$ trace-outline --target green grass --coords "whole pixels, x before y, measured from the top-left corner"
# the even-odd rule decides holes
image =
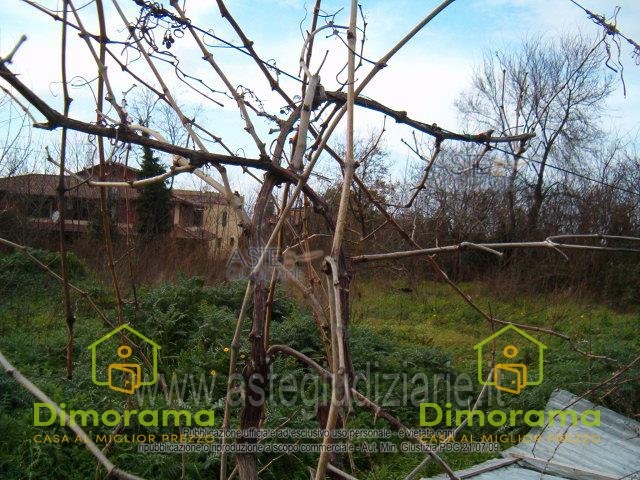
[[[429,282],[421,283],[409,293],[400,290],[401,283],[362,282],[352,286],[352,316],[351,345],[354,364],[359,372],[374,364],[371,374],[404,373],[410,378],[417,374],[477,377],[474,345],[492,332],[489,324],[446,285]],[[70,382],[65,377],[65,331],[60,284],[38,271],[21,255],[0,256],[0,350],[19,369],[54,400],[78,408],[122,408],[122,395],[94,385],[90,379],[90,356],[86,347],[110,329],[75,295],[75,376]],[[188,375],[197,372],[217,372],[214,395],[224,397],[228,356],[224,349],[229,345],[244,290],[242,283],[207,286],[199,279],[185,279],[151,288],[140,288],[140,310],[128,304],[125,312],[127,321],[162,345],[160,371],[168,377]],[[476,301],[499,319],[551,328],[573,337],[581,349],[619,359],[623,363],[638,355],[640,348],[637,333],[640,314],[620,312],[595,304],[564,297],[525,295],[508,297],[492,291],[489,285],[475,283],[460,285]],[[95,477],[95,461],[80,445],[36,445],[31,438],[44,429],[32,426],[32,398],[7,377],[0,375],[0,478],[82,479]],[[542,409],[553,389],[559,387],[581,394],[611,375],[619,366],[589,359],[571,350],[563,339],[534,332],[534,336],[549,346],[545,359],[545,380],[541,386],[527,388],[519,395],[507,395],[507,408]],[[272,343],[286,343],[322,362],[322,351],[309,309],[279,292],[273,310]],[[144,477],[162,479],[179,478],[181,455],[141,455],[132,447],[120,445],[111,450],[110,459]],[[355,475],[362,480],[388,480],[402,478],[420,462],[422,454],[400,454],[354,455]],[[273,427],[288,419],[289,428],[318,428],[313,405],[299,404],[288,406],[272,403],[266,426]],[[315,454],[280,457],[260,477],[266,479],[308,479],[306,466],[315,463]],[[72,281],[90,292],[109,319],[116,320],[112,294],[73,258]],[[640,402],[638,382],[628,382],[601,399],[602,392],[588,398],[631,416]],[[188,454],[187,478],[217,478],[218,458],[207,454]],[[351,428],[385,428],[386,424],[360,408],[348,417]],[[292,358],[278,358],[273,364],[273,375],[291,373],[298,378],[310,371]],[[492,458],[490,454],[445,454],[445,458],[453,468],[462,468]],[[418,428],[419,412],[415,406],[388,406],[388,410],[410,427]],[[57,255],[36,251],[40,260],[57,269]],[[184,408],[198,410],[196,398],[184,397]],[[440,473],[432,461],[420,475],[428,476]],[[89,428],[90,433],[109,433],[110,428]],[[383,396],[392,383],[383,379],[381,389]],[[396,386],[390,400],[398,400],[402,393]],[[266,464],[273,456],[259,457],[260,465]],[[513,432],[527,432],[528,427],[519,425]],[[239,371],[246,365],[247,357],[240,359]],[[240,351],[247,353],[248,344],[245,339]],[[628,379],[638,375],[638,369],[628,373]],[[147,431],[138,425],[132,433]],[[249,326],[247,321],[244,338],[248,336]]]
[[[545,358],[545,377],[542,385],[527,388],[519,395],[505,394],[509,408],[528,409],[542,409],[555,387],[565,389],[577,394],[582,394],[609,377],[620,367],[640,354],[640,340],[637,333],[640,322],[640,313],[618,312],[604,306],[562,296],[540,295],[523,295],[508,297],[492,291],[489,285],[478,283],[468,283],[459,285],[482,308],[498,319],[551,329],[570,336],[581,350],[618,359],[620,365],[590,359],[572,350],[566,341],[557,337],[536,332],[531,334],[548,346]],[[360,326],[385,335],[399,345],[428,345],[441,350],[451,358],[451,366],[454,371],[475,377],[477,370],[476,354],[473,347],[492,333],[490,324],[445,283],[425,282],[413,287],[411,292],[404,291],[405,284],[401,282],[362,282],[352,289],[354,296],[352,311],[353,325]],[[637,415],[640,402],[640,388],[636,382],[628,382],[619,389],[603,397],[607,389],[588,396],[593,401],[630,416]],[[406,454],[401,456],[382,459],[365,478],[369,480],[400,478],[413,468],[420,460],[420,455]],[[455,468],[464,468],[491,458],[492,454],[448,454],[443,457]],[[421,474],[426,476],[440,473],[432,462]],[[521,426],[512,433],[525,433],[530,427]],[[627,378],[638,377],[637,367]]]
[[[618,312],[604,306],[562,296],[544,295],[523,295],[509,297],[493,292],[487,284],[472,283],[459,285],[484,310],[500,320],[551,329],[570,337],[577,348],[595,355],[603,355],[619,360],[621,365],[591,359],[572,350],[570,343],[558,337],[538,332],[529,332],[548,346],[545,358],[546,374],[544,384],[538,388],[539,403],[543,404],[553,388],[563,388],[579,394],[590,389],[640,353],[640,339],[637,334],[640,317],[640,312]],[[400,289],[405,286],[399,282],[386,284],[363,282],[353,289],[355,296],[352,311],[352,323],[389,336],[400,344],[416,344],[434,346],[452,357],[452,366],[456,371],[475,375],[477,364],[473,346],[492,333],[491,325],[446,284],[431,282],[420,283],[410,293]],[[604,404],[627,414],[634,414],[640,399],[638,390],[624,388],[601,400]]]

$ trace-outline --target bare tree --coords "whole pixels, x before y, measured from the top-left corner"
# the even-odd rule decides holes
[[[0,176],[7,177],[11,176],[23,171],[29,167],[28,162],[29,158],[34,152],[31,142],[31,122],[33,119],[28,109],[24,104],[14,97],[13,93],[4,87],[0,87],[0,112],[2,112],[3,135],[0,138]]]
[[[597,140],[599,135],[599,120],[607,98],[615,85],[612,75],[606,73],[605,54],[601,47],[605,39],[600,38],[594,42],[584,37],[572,35],[553,40],[540,38],[527,41],[523,46],[494,54],[486,53],[482,67],[474,74],[472,90],[458,102],[458,109],[471,123],[506,134],[535,131],[537,135],[527,145],[525,159],[523,145],[516,142],[508,144],[502,160],[510,167],[507,195],[509,206],[509,225],[512,232],[516,229],[516,201],[527,201],[528,232],[536,232],[542,206],[550,187],[548,166],[549,162],[569,168],[582,168],[575,154]],[[518,199],[521,184],[524,189],[524,199]]]
[[[341,25],[338,14],[323,14],[319,0],[301,45],[298,74],[287,72],[262,59],[252,41],[222,0],[216,2],[223,18],[233,30],[242,48],[191,21],[181,1],[171,0],[166,7],[158,3],[135,0],[135,13],[121,0],[111,0],[114,15],[107,23],[103,1],[78,7],[73,0],[65,0],[62,15],[35,1],[24,0],[25,5],[63,24],[63,66],[66,32],[78,33],[96,67],[95,111],[84,115],[69,111],[67,94],[63,113],[46,102],[11,68],[10,61],[19,49],[0,59],[0,78],[40,116],[36,126],[51,130],[76,131],[96,138],[96,158],[101,167],[101,177],[88,183],[101,191],[103,222],[107,222],[105,189],[148,184],[182,173],[192,173],[222,195],[230,208],[235,210],[243,234],[238,249],[248,260],[256,252],[232,341],[222,429],[230,430],[234,413],[231,404],[241,338],[246,337],[250,345],[250,359],[242,372],[244,404],[237,418],[241,433],[233,471],[229,471],[229,455],[223,450],[219,477],[223,480],[237,474],[243,480],[258,479],[257,456],[246,447],[259,441],[245,432],[264,427],[270,364],[279,355],[288,355],[311,367],[331,385],[331,402],[322,426],[328,431],[313,474],[316,480],[324,479],[327,472],[352,479],[331,463],[330,445],[338,441],[334,430],[350,415],[354,400],[399,431],[408,432],[406,425],[354,388],[350,340],[350,286],[354,264],[383,259],[424,258],[429,266],[491,325],[510,323],[496,318],[455,285],[432,254],[472,249],[500,257],[506,248],[536,248],[553,250],[564,256],[564,250],[637,251],[618,242],[635,240],[597,236],[549,238],[545,241],[500,244],[463,242],[452,246],[423,248],[402,224],[401,204],[391,213],[387,200],[376,189],[384,170],[371,155],[379,155],[377,140],[359,151],[355,134],[358,107],[377,111],[434,139],[434,148],[416,190],[423,190],[441,149],[458,142],[466,143],[480,161],[489,150],[502,146],[518,159],[531,144],[534,156],[543,155],[536,177],[531,218],[535,223],[544,197],[544,167],[559,145],[569,149],[571,136],[593,126],[585,115],[598,105],[585,91],[604,99],[611,85],[593,77],[600,60],[577,41],[559,50],[541,43],[530,48],[530,65],[505,57],[505,65],[513,65],[509,98],[517,104],[515,121],[506,117],[501,85],[508,83],[493,74],[483,85],[487,93],[476,98],[478,112],[488,104],[497,115],[484,121],[489,130],[474,134],[451,132],[430,121],[418,120],[363,95],[365,88],[383,68],[393,67],[393,57],[455,0],[446,0],[427,13],[378,60],[367,59],[364,49],[366,25],[355,0],[348,2],[348,16]],[[308,252],[314,232],[294,219],[299,208],[316,210],[331,238],[322,266],[323,278],[310,263],[307,283],[291,278],[292,284],[302,292],[312,308],[325,349],[327,369],[286,345],[269,345],[270,303],[282,266],[276,259],[286,249],[301,245]],[[103,171],[107,160],[118,151],[136,145],[171,155],[171,172],[139,182],[105,182]],[[395,251],[352,256],[348,244],[349,212],[360,205],[372,209],[402,244]],[[233,105],[243,143],[234,148],[198,119],[190,118],[171,84],[176,81],[190,89],[202,103]],[[146,90],[171,117],[179,120],[182,130],[161,131],[137,122],[122,96],[135,84]],[[328,155],[340,168],[338,198],[336,212],[331,211],[311,180],[320,158]],[[227,170],[235,166],[261,183],[250,217],[243,205],[243,199],[232,187]],[[222,44],[253,62],[261,77],[233,79],[217,55]],[[198,53],[208,71],[207,81],[186,70],[170,47],[177,41],[188,42]],[[124,323],[123,294],[113,263],[111,243],[105,223],[104,247],[116,297],[118,324]],[[562,338],[576,351],[598,360],[615,361],[605,356],[581,351],[569,336],[539,326],[519,326]],[[266,109],[257,92],[269,86],[281,108]],[[330,148],[330,138],[341,127],[346,133],[343,153]],[[457,478],[449,466],[433,451],[426,452],[452,480]],[[323,74],[328,68],[327,57],[339,64],[338,77]],[[359,233],[365,237],[375,227],[363,216]],[[331,43],[326,55],[316,55],[321,36]],[[116,88],[114,70],[124,74],[124,88]],[[90,7],[98,17],[97,27],[88,25]],[[281,196],[275,193],[278,185],[284,185]],[[67,291],[72,288],[63,276],[62,281]],[[489,63],[487,74],[497,67]],[[64,171],[64,156],[58,166]],[[211,166],[211,175],[202,170]]]

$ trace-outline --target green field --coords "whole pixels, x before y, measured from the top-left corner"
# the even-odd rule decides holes
[[[445,285],[426,282],[407,292],[402,284],[369,281],[352,286],[352,354],[356,370],[380,374],[402,373],[411,378],[419,373],[455,377],[465,374],[475,378],[476,361],[473,346],[491,333],[490,324]],[[125,395],[92,384],[88,345],[110,330],[80,297],[74,296],[73,304],[76,315],[75,342],[75,373],[72,381],[65,378],[65,351],[66,335],[59,283],[37,270],[22,254],[0,256],[0,349],[9,361],[56,402],[65,402],[68,408],[122,408]],[[208,286],[198,279],[182,279],[176,283],[140,289],[138,307],[129,301],[125,308],[126,320],[162,345],[160,370],[167,378],[203,375],[215,381],[210,392],[214,399],[224,398],[229,345],[244,288],[243,282]],[[462,288],[498,319],[546,327],[571,336],[580,349],[618,359],[623,364],[637,355],[640,348],[637,333],[640,314],[621,305],[620,311],[563,296],[524,295],[510,298],[492,292],[488,285],[463,283]],[[47,429],[33,426],[33,399],[5,374],[0,377],[0,478],[93,478],[96,474],[95,460],[78,444],[35,444],[33,436]],[[579,395],[613,374],[620,365],[590,359],[571,350],[566,341],[546,334],[535,335],[549,346],[545,361],[545,379],[541,386],[527,388],[520,394],[506,397],[509,408],[542,409],[553,388],[561,387]],[[318,362],[322,360],[321,349],[309,309],[284,292],[279,292],[274,305],[272,343],[284,343],[304,351]],[[146,478],[171,479],[180,477],[184,455],[139,454],[133,445],[117,445],[109,452],[111,460]],[[419,454],[359,454],[352,457],[358,479],[397,479],[407,474],[423,457]],[[289,428],[317,428],[313,405],[295,401],[290,404],[270,403],[266,427],[275,427],[287,419]],[[636,411],[640,398],[638,381],[627,381],[613,391],[602,390],[588,398],[628,415]],[[109,288],[92,278],[77,260],[72,261],[72,281],[88,291],[111,321],[116,319],[113,298]],[[314,454],[279,457],[261,474],[261,478],[308,478],[306,466],[314,464]],[[186,478],[217,478],[218,458],[207,454],[189,454],[184,467]],[[371,412],[356,409],[347,419],[352,428],[386,428],[384,419],[374,423]],[[272,366],[275,377],[291,371],[296,378],[310,371],[293,359],[278,357]],[[415,406],[401,404],[387,409],[410,427],[418,428],[419,412]],[[376,402],[401,399],[402,389],[383,378]],[[449,464],[457,468],[485,460],[489,454],[446,455]],[[196,410],[203,407],[198,397],[189,392],[180,399],[181,408]],[[37,257],[56,269],[57,255],[40,252]],[[110,428],[88,426],[90,433],[109,433]],[[422,472],[425,476],[439,472],[432,463]],[[529,428],[521,425],[500,432],[525,432]],[[132,432],[153,432],[159,429],[134,426]],[[63,427],[46,427],[50,433],[64,434]],[[218,420],[223,418],[219,403],[215,407]],[[272,457],[259,457],[260,464],[266,465]],[[160,395],[159,406],[172,404]],[[243,367],[247,355],[240,356],[239,372]],[[637,369],[624,378],[637,378]]]

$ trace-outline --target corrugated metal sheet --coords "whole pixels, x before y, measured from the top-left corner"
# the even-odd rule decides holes
[[[542,435],[541,441],[527,443],[523,442],[501,453],[505,459],[494,459],[456,473],[461,479],[473,478],[475,480],[529,480],[537,479],[550,480],[558,479],[587,480],[640,479],[640,423],[578,397],[564,390],[555,390],[546,406],[545,411],[569,409],[576,411],[579,415],[586,410],[600,410],[600,426],[584,426],[580,423],[574,426],[550,425],[535,428],[530,431],[531,435]],[[587,434],[593,439],[595,434],[600,437],[598,443],[584,442]],[[558,435],[571,436],[572,441],[558,442]],[[442,480],[449,480],[447,475],[439,475],[433,479]],[[518,459],[517,463],[508,463],[509,459]]]

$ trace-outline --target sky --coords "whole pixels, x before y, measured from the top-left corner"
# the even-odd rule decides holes
[[[543,35],[548,38],[581,33],[594,38],[602,32],[582,11],[568,0],[456,0],[394,57],[363,93],[394,109],[407,111],[412,118],[456,130],[463,129],[466,121],[457,114],[454,101],[469,87],[474,69],[478,67],[483,55],[516,46],[527,39]],[[60,25],[20,0],[3,0],[3,14],[0,23],[0,55],[6,55],[23,33],[29,40],[18,50],[11,68],[32,88],[54,107],[61,109],[60,80]],[[298,60],[302,43],[302,29],[308,28],[314,0],[227,0],[227,6],[254,44],[260,56],[293,75],[298,75]],[[367,23],[364,57],[377,60],[440,2],[431,0],[363,0],[361,4]],[[232,150],[247,156],[257,156],[257,150],[246,131],[232,100],[219,94],[213,96],[225,106],[220,107],[200,97],[182,84],[169,69],[161,66],[170,88],[188,113],[197,111],[199,120],[211,131],[222,137]],[[622,57],[627,93],[625,98],[619,84],[610,98],[602,127],[636,140],[640,129],[640,66],[636,65],[629,48],[624,48]],[[73,117],[91,121],[95,116],[90,85],[94,85],[95,65],[82,39],[72,34],[69,40],[69,76],[74,78],[71,90]],[[269,111],[277,113],[284,103],[273,93],[250,58],[228,48],[213,48],[212,52],[233,84],[251,88]],[[340,70],[346,61],[347,49],[338,39],[319,37],[312,65],[317,68],[325,50],[330,51],[321,72],[322,83],[327,90],[335,89],[346,76]],[[617,6],[622,7],[618,17],[618,28],[631,38],[640,39],[640,3],[636,0],[581,0],[586,8],[609,17]],[[180,58],[182,67],[217,90],[224,90],[224,86],[202,57],[193,39],[186,35],[174,43],[171,50]],[[240,43],[218,11],[215,0],[186,0],[187,16],[197,25],[235,43]],[[384,142],[392,157],[392,175],[400,178],[415,159],[400,139],[411,139],[411,130],[387,120]],[[356,128],[359,135],[380,131],[384,122],[380,114],[356,109]],[[109,70],[117,97],[122,97],[124,91],[131,102],[141,90],[140,86],[131,90],[132,82],[112,63]],[[325,12],[336,13],[336,24],[348,24],[349,1],[326,0],[321,3]],[[105,0],[110,38],[125,38],[126,32],[110,1]],[[39,149],[58,142],[59,132],[35,132],[30,142]],[[89,4],[79,12],[88,31],[98,31],[93,5]],[[17,114],[5,105],[0,113],[0,132],[6,133],[9,117]],[[144,79],[155,83],[142,61],[131,64]],[[254,119],[257,128],[266,138],[272,125],[262,118]],[[130,0],[119,0],[130,19],[138,11]],[[282,77],[283,86],[288,92],[299,93],[298,83]],[[51,0],[38,2],[50,8],[59,8],[62,1]],[[363,78],[371,67],[366,63],[356,74],[357,79]],[[232,179],[243,188],[239,172],[232,170]],[[335,135],[337,140],[343,138],[345,126],[341,125]],[[87,0],[74,0],[77,7],[84,5]]]

